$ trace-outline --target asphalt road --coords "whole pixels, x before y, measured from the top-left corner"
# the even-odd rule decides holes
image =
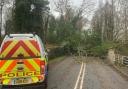
[[[64,60],[60,62],[51,64],[49,70],[50,68],[49,72],[48,89],[128,89],[128,81],[123,78],[120,74],[109,66],[100,60],[95,58],[88,58],[88,60],[83,59],[85,60],[84,61],[80,63],[78,63],[74,60],[77,58],[70,57],[66,57],[65,60]]]

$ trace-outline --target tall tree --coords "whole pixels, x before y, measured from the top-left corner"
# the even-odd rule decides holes
[[[43,23],[43,14],[47,12],[48,12],[49,8],[48,7],[49,2],[46,0],[15,0],[15,4],[14,17],[14,23],[15,31],[18,32],[25,33],[36,32],[40,35],[44,35],[41,33],[45,32],[42,30],[45,30],[43,26],[44,26]]]
[[[1,32],[3,32],[5,30],[3,29],[4,23],[3,22],[4,22],[3,17],[5,17],[5,13],[3,12],[3,9],[5,9],[7,4],[9,4],[10,3],[10,0],[0,0],[0,43],[1,43],[1,38],[2,38],[2,35]],[[4,15],[3,14],[4,14]],[[5,19],[5,18],[4,18]]]
[[[103,7],[99,6],[101,7],[96,11],[94,16],[92,20],[92,24],[94,31],[101,35],[101,40],[104,41],[113,41],[114,33],[114,9],[113,4],[112,4],[108,2],[105,2],[107,3],[102,6]],[[101,2],[100,4],[102,4]]]

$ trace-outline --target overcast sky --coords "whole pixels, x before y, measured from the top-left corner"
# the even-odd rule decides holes
[[[54,14],[56,16],[60,15],[59,14],[59,13],[55,11],[55,7],[54,2],[58,0],[49,0],[50,2],[50,7],[52,14]],[[83,0],[71,0],[73,6],[78,7],[80,6]],[[95,2],[96,4],[95,8],[96,7],[98,6],[98,4],[99,0],[89,0]],[[103,1],[105,0],[101,0]]]

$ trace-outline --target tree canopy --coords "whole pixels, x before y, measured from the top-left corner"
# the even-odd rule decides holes
[[[14,18],[14,28],[15,32],[25,33],[36,32],[40,35],[45,31],[42,31],[46,29],[43,29],[43,23],[44,25],[43,19],[46,18],[42,15],[47,12],[48,12],[49,8],[48,10],[48,6],[49,2],[46,0],[15,0],[15,4],[14,7],[15,5],[13,20]]]

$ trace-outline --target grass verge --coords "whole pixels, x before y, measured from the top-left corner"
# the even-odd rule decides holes
[[[52,59],[49,60],[49,64],[50,64],[62,61],[64,60],[66,56],[62,56],[60,57],[59,57]]]

